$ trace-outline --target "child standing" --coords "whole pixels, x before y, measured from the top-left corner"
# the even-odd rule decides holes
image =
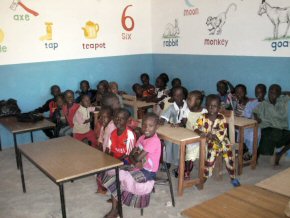
[[[103,151],[104,153],[108,146],[111,134],[116,128],[116,127],[113,121],[113,112],[112,108],[108,107],[109,106],[105,106],[101,108],[100,115],[100,121],[102,126],[100,132],[99,139],[98,137],[99,146]]]
[[[75,115],[75,114],[78,109],[80,105],[74,102],[74,92],[71,90],[66,90],[64,94],[65,102],[62,109],[65,117],[68,124],[68,125],[64,131],[65,135],[72,135],[72,130],[74,126],[73,119]]]
[[[187,105],[185,100],[184,99],[184,95],[183,88],[181,87],[177,87],[173,89],[173,97],[174,103],[167,108],[162,114],[160,118],[160,124],[162,125],[166,122],[167,122],[171,123],[174,128],[176,126],[185,127],[185,113],[187,109]],[[165,147],[163,153],[163,160],[168,164],[168,168],[171,164],[173,164],[177,166],[179,165],[179,146],[176,144],[170,143],[172,142],[165,141]]]
[[[91,146],[95,147],[96,149],[97,145],[97,142],[95,133],[90,127],[91,116],[90,115],[91,112],[95,111],[95,107],[90,107],[91,105],[90,97],[87,95],[83,95],[81,98],[81,104],[76,112],[74,117],[73,120],[74,125],[73,128],[73,137],[78,140],[81,141],[85,139],[87,139],[90,143],[91,141]]]
[[[147,113],[144,117],[142,123],[142,128],[143,134],[138,140],[135,147],[130,154],[130,159],[134,166],[128,167],[124,170],[120,170],[120,178],[122,197],[122,203],[128,206],[132,206],[138,208],[146,208],[149,204],[150,198],[150,194],[154,186],[154,180],[156,177],[156,173],[159,167],[159,161],[161,153],[161,145],[160,140],[157,135],[156,131],[158,123],[158,116],[153,113]],[[108,175],[103,179],[103,184],[108,190],[111,194],[112,202],[112,207],[109,213],[105,217],[118,217],[117,203],[116,176],[114,175]]]
[[[202,108],[202,104],[204,96],[202,92],[197,90],[196,90],[189,93],[187,98],[187,102],[188,110],[187,110],[185,115],[186,119],[186,128],[192,130],[197,126],[197,121],[200,116],[205,113],[207,113],[206,109]],[[197,159],[199,158],[199,143],[192,143],[194,144],[189,144],[186,146],[185,167],[185,179],[189,179],[190,178],[190,174],[193,168],[193,162]]]
[[[235,177],[235,170],[233,164],[233,156],[232,151],[229,140],[227,137],[227,130],[225,126],[226,121],[223,115],[219,113],[221,103],[219,95],[209,95],[206,99],[206,106],[208,113],[203,114],[197,121],[197,126],[195,130],[201,137],[206,137],[207,145],[207,157],[205,165],[205,170],[204,174],[205,180],[212,175],[213,170],[217,156],[222,155],[224,160],[226,164],[226,168],[230,176],[232,185],[236,187],[240,185],[239,181]]]

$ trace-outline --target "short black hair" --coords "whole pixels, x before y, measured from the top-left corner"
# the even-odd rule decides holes
[[[112,118],[113,115],[113,109],[111,107],[107,106],[102,106],[100,112],[100,114],[107,112]]]
[[[114,114],[115,115],[119,114],[120,113],[124,113],[126,117],[126,119],[129,119],[131,115],[131,114],[128,109],[124,108],[119,108],[121,109],[116,110]]]
[[[148,74],[146,73],[142,73],[140,76],[141,81],[143,76],[144,77],[146,77],[149,81],[150,78]]]
[[[80,97],[81,102],[85,97],[86,97],[90,99],[90,96],[86,94],[81,94]]]
[[[52,85],[50,88],[50,89],[52,93],[53,89],[57,88],[58,89],[60,90],[60,87],[57,85]]]
[[[246,95],[247,93],[247,87],[243,84],[239,84],[235,86],[235,90],[238,88],[242,88]]]
[[[142,120],[142,122],[150,118],[152,118],[154,120],[155,124],[158,124],[159,120],[159,116],[153,112],[147,112],[144,116]]]
[[[215,94],[211,94],[207,96],[206,99],[206,105],[208,105],[210,101],[217,100],[219,104],[221,104],[221,100],[219,96]]]
[[[89,82],[87,80],[83,80],[80,82],[80,86],[84,83],[85,83],[89,86],[90,86]]]
[[[109,82],[106,80],[102,80],[98,83],[97,88],[101,85],[104,85],[104,87],[107,91],[109,87]]]
[[[276,89],[279,93],[280,95],[282,91],[282,90],[281,86],[277,84],[272,84],[269,88],[269,90]]]
[[[173,80],[172,78],[171,85],[173,86],[175,82],[180,82],[178,83],[182,84],[180,79],[178,78],[174,78]]]
[[[132,89],[135,93],[137,89],[137,86],[141,87],[142,86],[138,83],[136,83],[132,85]]]
[[[101,103],[102,108],[104,106],[106,106],[111,107],[111,103],[112,99],[115,99],[119,101],[119,98],[113,93],[105,93],[102,98]]]
[[[74,95],[74,92],[71,90],[66,90],[64,93],[65,97],[68,93],[72,93],[70,94]]]
[[[168,83],[169,79],[168,75],[165,73],[161,73],[159,76],[163,78],[166,84]]]
[[[204,93],[203,92],[198,90],[194,90],[194,91],[189,92],[188,97],[189,98],[192,96],[198,96],[200,100],[200,104],[202,104],[204,97]]]
[[[264,91],[265,94],[267,92],[267,88],[266,85],[262,84],[257,84],[255,88],[255,89],[260,88]]]

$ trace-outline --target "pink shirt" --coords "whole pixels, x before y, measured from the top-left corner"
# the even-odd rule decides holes
[[[107,126],[105,129],[102,125],[102,127],[100,131],[99,142],[102,143],[104,153],[106,151],[104,150],[108,147],[111,134],[116,128],[115,124],[114,123],[112,119]]]
[[[156,133],[151,137],[146,139],[144,134],[138,140],[136,144],[136,147],[138,147],[142,150],[144,150],[147,152],[146,161],[143,166],[143,168],[151,172],[157,172],[159,167],[159,163],[161,154],[161,143]]]

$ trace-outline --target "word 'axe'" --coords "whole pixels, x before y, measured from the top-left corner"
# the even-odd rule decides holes
[[[35,16],[37,16],[40,14],[35,11],[31,9],[26,6],[19,0],[13,0],[12,4],[10,5],[10,9],[15,10],[16,10],[17,6],[19,5],[27,12]]]

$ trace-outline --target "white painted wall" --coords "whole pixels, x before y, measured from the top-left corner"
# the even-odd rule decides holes
[[[154,0],[152,3],[152,22],[153,44],[153,53],[170,54],[190,54],[213,55],[230,55],[253,56],[273,56],[290,57],[290,29],[289,29],[287,38],[276,40],[264,40],[273,37],[273,25],[265,13],[261,17],[257,14],[261,0]],[[237,4],[237,11],[231,8],[227,14],[227,18],[220,35],[210,35],[208,29],[211,29],[206,24],[208,16],[217,16],[227,8],[232,3]],[[180,32],[178,40],[178,46],[164,47],[165,38],[161,38],[166,31],[168,23],[174,24],[174,19],[178,19],[178,23]],[[287,7],[290,15],[290,0],[266,0],[272,6],[277,6],[282,8]],[[205,39],[214,40],[227,40],[227,46],[223,45],[205,45]],[[199,11],[196,15],[184,16],[184,10],[197,10]],[[282,23],[279,28],[279,37],[284,34],[286,27],[286,23]]]
[[[114,0],[96,0],[74,1],[67,0],[55,1],[48,0],[44,1],[25,0],[21,1],[28,7],[38,12],[38,17],[27,13],[19,4],[15,11],[9,8],[13,0],[2,0],[0,3],[0,44],[2,51],[0,47],[0,65],[9,64],[74,59],[111,56],[152,53],[150,12],[151,14],[151,2],[148,0],[124,0],[120,1]],[[100,28],[96,39],[85,39],[83,28],[88,20],[97,23]],[[131,16],[134,20],[135,26],[132,31],[128,32],[124,30],[121,24],[121,18],[123,10],[128,5],[133,5],[127,9],[126,16]],[[41,41],[39,38],[46,34],[46,29],[45,22],[53,22],[53,27],[52,40]],[[90,49],[83,49],[83,43],[87,44],[101,44],[105,43],[106,48]],[[127,33],[131,34],[131,40],[122,40],[122,33]],[[45,43],[51,43],[58,46],[55,50],[47,48]],[[23,20],[19,21],[15,20],[18,15],[25,17],[30,20]],[[131,23],[128,18],[126,24],[130,27]],[[4,33],[4,39],[1,40],[1,32]],[[6,52],[3,51],[3,47],[6,47]]]

